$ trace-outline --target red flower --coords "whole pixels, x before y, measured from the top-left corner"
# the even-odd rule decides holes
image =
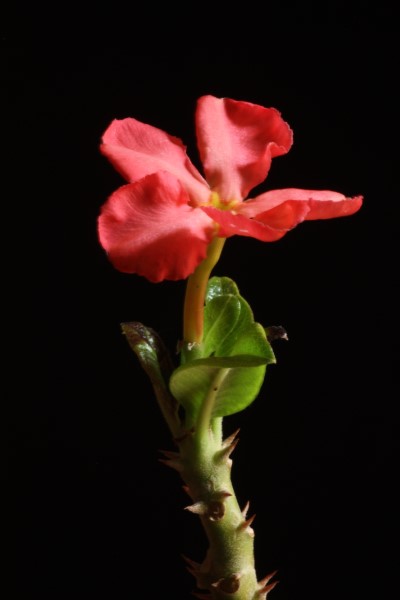
[[[156,128],[133,119],[114,120],[104,134],[101,150],[129,183],[113,193],[102,208],[98,225],[100,241],[114,266],[122,272],[141,274],[155,283],[165,279],[177,280],[187,278],[205,257],[209,243],[216,236],[225,238],[235,235],[249,236],[264,241],[277,241],[288,231],[304,220],[321,219],[349,215],[357,211],[362,203],[362,197],[347,198],[338,192],[291,189],[274,190],[244,201],[251,189],[261,183],[268,174],[272,158],[287,153],[292,145],[292,131],[277,110],[239,101],[203,96],[198,101],[196,112],[196,127],[198,146],[206,178],[201,175],[191,162],[181,141]]]

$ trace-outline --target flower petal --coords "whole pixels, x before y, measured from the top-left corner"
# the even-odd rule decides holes
[[[287,153],[292,145],[292,132],[289,126],[281,117],[279,112],[272,108],[266,108],[250,103],[223,98],[219,99],[209,95],[199,98],[196,114],[196,127],[199,151],[208,183],[225,201],[240,200],[246,197],[249,191],[264,180],[267,175],[273,157]]]
[[[255,219],[251,219],[243,215],[224,210],[220,210],[214,207],[206,206],[201,209],[219,225],[217,235],[220,237],[230,237],[234,235],[238,235],[255,238],[262,241],[271,242],[277,240],[284,236],[287,230],[276,229],[268,224],[259,221]]]
[[[240,213],[248,217],[260,219],[273,225],[273,221],[280,226],[285,226],[286,218],[286,213],[290,221],[287,202],[289,202],[292,211],[298,210],[301,214],[301,205],[309,207],[304,217],[304,220],[326,219],[350,215],[358,211],[362,204],[363,199],[361,195],[351,198],[346,197],[338,192],[295,189],[294,188],[269,191],[243,203],[240,206]],[[296,204],[300,207],[296,210]]]
[[[207,183],[191,162],[186,153],[186,149],[180,139],[176,138],[157,128],[131,118],[112,121],[102,138],[103,143],[100,147],[101,151],[126,180],[134,182],[149,174],[159,171],[166,171],[174,175],[182,184],[188,192],[194,202],[206,202],[210,193]]]
[[[103,206],[98,223],[99,239],[114,266],[122,272],[139,274],[154,282],[158,282],[166,279],[175,280],[187,278],[206,256],[207,247],[215,231],[214,225],[202,210],[188,205],[189,199],[188,194],[179,181],[168,173],[161,172],[149,175],[135,183],[125,185],[114,192]]]

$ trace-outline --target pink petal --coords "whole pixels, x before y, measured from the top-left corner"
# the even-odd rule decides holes
[[[240,205],[240,213],[248,217],[253,218],[273,224],[272,219],[281,226],[285,226],[285,220],[289,202],[292,210],[295,211],[296,203],[300,214],[302,205],[308,208],[304,220],[326,219],[331,218],[350,215],[358,211],[362,204],[363,196],[357,196],[353,198],[349,198],[337,192],[294,189],[283,189],[270,191],[260,195],[254,199],[248,200]]]
[[[286,230],[276,229],[271,226],[267,223],[264,223],[254,219],[249,219],[248,217],[228,211],[220,210],[214,207],[208,206],[201,209],[219,225],[217,235],[220,237],[230,237],[234,235],[238,235],[255,238],[262,241],[271,242],[280,239],[286,232]]]
[[[292,132],[288,125],[281,117],[279,112],[272,108],[266,108],[246,102],[224,99],[218,99],[212,96],[204,96],[199,99],[196,114],[196,125],[198,145],[207,180],[213,190],[218,192],[224,201],[240,200],[246,197],[249,191],[264,180],[267,175],[273,157],[287,153],[292,145]]]
[[[191,162],[186,153],[186,148],[180,140],[157,128],[131,118],[120,120],[114,120],[104,134],[102,140],[101,151],[126,180],[134,182],[149,174],[159,171],[165,171],[171,173],[182,183],[194,202],[205,202],[209,197],[209,190],[206,182]]]
[[[148,176],[135,183],[125,185],[112,194],[103,206],[98,223],[99,239],[114,266],[122,272],[139,274],[154,282],[158,282],[165,279],[175,280],[187,278],[206,256],[207,246],[215,231],[214,225],[201,209],[189,207],[189,195],[179,181],[168,173],[159,172]]]
[[[293,228],[303,221],[307,219],[310,209],[307,203],[301,203],[289,200],[267,211],[258,214],[253,218],[258,222],[263,223],[274,229],[276,229],[285,233]]]

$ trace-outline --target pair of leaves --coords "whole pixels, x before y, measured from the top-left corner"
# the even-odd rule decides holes
[[[202,346],[192,349],[186,348],[182,350],[182,365],[173,372],[170,381],[170,389],[173,395],[185,409],[187,426],[195,425],[205,402],[212,402],[209,412],[211,418],[222,417],[239,412],[251,404],[258,394],[265,376],[266,365],[276,361],[263,327],[254,321],[253,314],[248,304],[241,296],[235,283],[228,278],[213,277],[208,284],[204,314],[204,336]]]
[[[186,427],[194,426],[206,401],[212,403],[209,410],[210,418],[222,417],[239,412],[251,404],[258,394],[264,379],[267,364],[277,362],[263,327],[254,321],[253,314],[248,304],[241,296],[235,283],[228,278],[213,277],[208,284],[204,314],[204,336],[202,344],[191,349],[185,346],[182,350],[182,365],[174,371],[167,352],[159,336],[151,329],[137,322],[123,323],[122,330],[151,381],[162,412],[172,432],[176,436],[180,430],[180,420],[178,414],[178,403],[185,407]]]

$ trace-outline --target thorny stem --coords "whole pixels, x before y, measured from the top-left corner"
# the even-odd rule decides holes
[[[274,587],[275,583],[267,584],[274,574],[267,576],[263,581],[257,581],[254,557],[254,532],[251,526],[254,517],[247,519],[246,513],[248,508],[240,509],[231,481],[231,471],[232,461],[230,457],[237,443],[236,436],[237,432],[223,442],[221,438],[221,419],[214,419],[202,438],[202,443],[198,443],[195,432],[186,436],[180,443],[179,459],[172,461],[170,465],[177,469],[185,482],[187,491],[193,503],[185,509],[199,516],[209,542],[209,548],[203,563],[197,563],[187,558],[189,570],[193,575],[200,590],[207,590],[210,594],[203,597],[215,600],[264,600],[269,591]]]
[[[209,245],[206,257],[189,278],[187,283],[184,307],[184,329],[183,333],[184,341],[189,344],[195,343],[200,344],[203,337],[203,318],[204,302],[208,280],[211,272],[220,257],[225,242],[225,238],[216,237]]]
[[[185,483],[185,488],[193,503],[186,509],[199,516],[209,542],[209,548],[203,563],[198,563],[186,558],[189,570],[194,576],[199,590],[208,591],[196,593],[199,598],[214,600],[264,600],[276,582],[268,583],[274,573],[257,582],[254,555],[254,532],[251,526],[254,516],[247,520],[248,505],[241,511],[231,481],[232,453],[236,445],[236,433],[222,441],[222,418],[213,418],[212,412],[219,389],[229,372],[230,368],[221,368],[217,372],[202,403],[194,429],[182,423],[184,434],[175,440],[179,447],[179,453],[165,453],[168,458],[164,462],[179,472]],[[225,238],[215,238],[208,248],[207,256],[190,277],[187,284],[184,308],[184,343],[189,344],[201,344],[203,337],[205,295],[210,274],[221,254]]]

